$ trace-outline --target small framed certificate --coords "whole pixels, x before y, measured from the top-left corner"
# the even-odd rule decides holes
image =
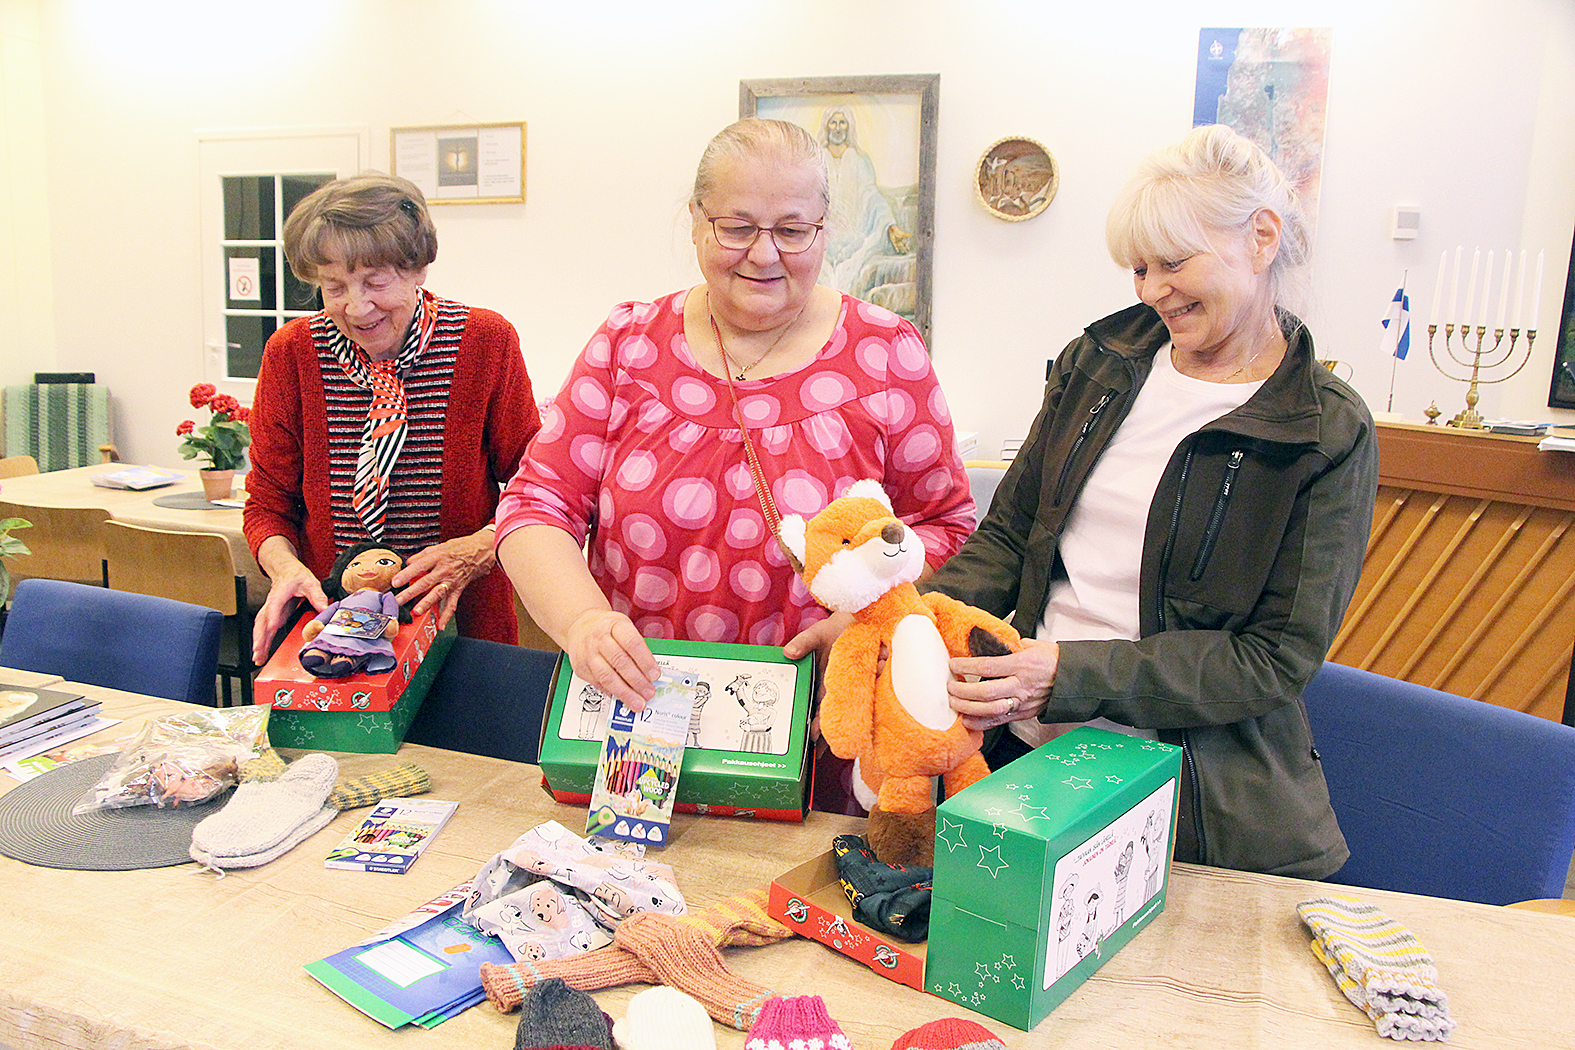
[[[416,183],[430,204],[477,203],[523,203],[525,186],[525,122],[427,126],[392,128],[390,153],[392,173]]]

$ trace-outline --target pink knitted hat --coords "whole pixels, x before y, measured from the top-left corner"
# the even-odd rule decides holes
[[[1006,1050],[1004,1043],[981,1025],[971,1021],[958,1018],[945,1018],[928,1023],[912,1030],[899,1037],[890,1050]]]
[[[766,1001],[750,1030],[745,1045],[747,1050],[852,1050],[851,1043],[836,1023],[829,1017],[824,1001],[817,995],[793,997],[774,997]]]

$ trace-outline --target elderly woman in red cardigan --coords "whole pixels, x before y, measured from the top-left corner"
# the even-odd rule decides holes
[[[369,174],[330,182],[300,201],[284,224],[284,251],[295,276],[322,291],[323,311],[288,323],[269,339],[262,359],[251,416],[251,459],[244,527],[249,546],[272,583],[256,621],[253,655],[261,662],[296,597],[321,610],[328,604],[319,582],[340,550],[373,539],[408,556],[393,584],[417,616],[435,606],[443,624],[456,615],[462,635],[517,643],[512,591],[494,556],[492,521],[500,484],[511,477],[540,421],[514,328],[495,312],[440,298],[424,288],[427,268],[437,255],[436,232],[419,188],[402,178]]]

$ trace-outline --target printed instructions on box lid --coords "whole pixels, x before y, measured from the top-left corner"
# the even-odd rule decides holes
[[[638,713],[615,701],[611,704],[593,788],[586,829],[586,833],[659,847],[666,845],[690,720],[700,683],[696,674],[664,666],[656,685],[656,696]]]
[[[1103,940],[1139,912],[1160,893],[1166,861],[1170,854],[1171,808],[1175,780],[1167,780],[1159,789],[1064,856],[1055,865],[1052,890],[1056,917],[1048,936],[1043,987],[1047,989],[1088,954],[1097,951]]]

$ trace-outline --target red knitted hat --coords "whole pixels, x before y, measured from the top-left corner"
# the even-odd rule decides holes
[[[891,1050],[1006,1050],[1004,1043],[978,1023],[959,1018],[945,1018],[928,1023],[912,1030],[899,1037],[892,1046]]]

